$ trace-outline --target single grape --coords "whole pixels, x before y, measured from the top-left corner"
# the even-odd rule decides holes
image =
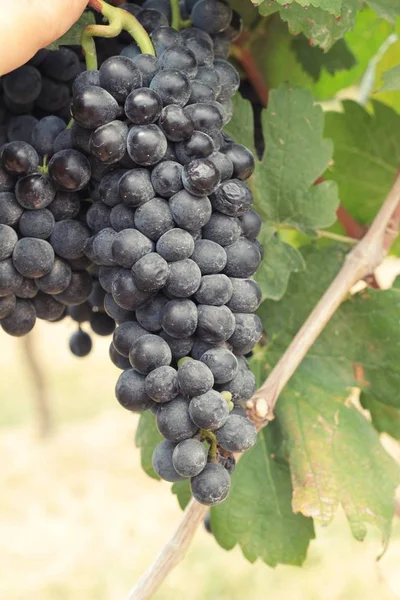
[[[36,320],[36,311],[31,301],[27,299],[17,299],[14,309],[5,317],[1,319],[0,324],[1,328],[9,335],[17,337],[23,336],[29,333],[34,327]]]
[[[53,231],[50,237],[50,243],[59,257],[66,259],[73,259],[78,258],[84,255],[85,247],[86,243],[90,236],[89,230],[87,228],[84,224],[71,219],[55,222]]]
[[[20,141],[15,141],[7,144],[2,148],[1,159],[1,164],[7,172],[20,176],[35,172],[39,164],[39,157],[35,149],[28,143]]]
[[[51,322],[59,319],[65,310],[65,306],[61,303],[56,300],[53,296],[39,291],[33,300],[33,304],[35,308],[36,312],[37,318]]]
[[[113,267],[101,266],[98,274],[99,280],[102,286],[108,293],[112,293],[112,285],[116,276],[117,276],[120,270],[120,267],[114,266]]]
[[[3,91],[9,99],[17,104],[24,104],[34,102],[40,94],[42,87],[42,78],[40,72],[33,65],[23,65],[3,77]]]
[[[214,463],[208,463],[202,472],[198,475],[192,478],[190,483],[193,496],[198,502],[204,505],[209,506],[215,505],[221,503],[228,496],[230,488],[230,477],[227,471],[222,465]]]
[[[152,31],[150,37],[156,51],[157,56],[161,56],[163,52],[172,46],[176,46],[178,44],[182,44],[181,36],[180,36],[179,32],[172,28],[164,26],[159,28]]]
[[[173,465],[178,474],[186,478],[195,476],[202,472],[207,463],[207,452],[204,446],[200,441],[193,439],[186,439],[177,444],[173,451],[172,460]]]
[[[214,212],[211,216],[207,223],[205,223],[203,230],[203,237],[207,240],[217,243],[221,246],[225,247],[239,240],[241,233],[241,226],[238,218],[229,216]]]
[[[80,272],[72,272],[70,283],[67,288],[56,296],[57,300],[68,306],[72,306],[81,304],[87,300],[90,295],[92,287],[92,279],[89,273],[84,271]]]
[[[112,256],[116,263],[121,266],[127,268],[131,268],[139,259],[153,250],[153,242],[139,231],[135,229],[125,229],[115,235],[112,244]]]
[[[207,239],[202,239],[195,242],[193,253],[191,257],[196,263],[198,265],[203,276],[221,272],[225,267],[227,259],[225,249],[215,242]]]
[[[146,202],[155,196],[155,192],[153,188],[149,171],[143,168],[138,168],[126,172],[120,179],[118,185],[119,196],[126,205],[136,207]]]
[[[110,212],[109,216],[109,220],[111,225],[115,231],[119,232],[126,229],[134,228],[134,215],[135,211],[121,202],[121,203],[113,207]],[[106,227],[110,225],[105,225]]]
[[[158,444],[154,450],[152,458],[152,465],[154,470],[163,480],[171,482],[178,482],[183,480],[183,477],[178,474],[175,469],[172,462],[172,454],[177,444],[169,441],[165,440]]]
[[[100,86],[100,76],[98,70],[88,70],[90,71],[85,70],[77,75],[74,80],[72,86],[72,94],[76,95],[81,92],[86,88],[90,86]]]
[[[7,141],[11,142],[14,141],[23,141],[32,144],[32,133],[38,121],[36,118],[30,115],[18,115],[10,119],[7,125]],[[63,121],[63,125],[65,128],[65,124]]]
[[[192,231],[198,230],[206,224],[210,218],[212,211],[211,203],[207,197],[200,197],[194,196],[185,190],[182,190],[173,196],[170,200],[169,207],[176,224],[180,227],[187,230]]]
[[[162,101],[159,95],[155,91],[145,87],[143,87],[132,91],[126,99],[124,107],[125,114],[132,123],[136,125],[147,125],[156,122],[161,113],[162,107]]]
[[[188,259],[193,253],[195,245],[193,238],[186,230],[175,228],[168,231],[161,236],[157,242],[156,248],[159,255],[169,262],[182,261],[180,260]]]
[[[243,145],[233,143],[225,147],[223,151],[226,156],[230,159],[233,165],[233,177],[242,180],[248,179],[253,174],[255,166],[255,160],[253,154]]]
[[[261,231],[262,221],[260,217],[257,212],[250,208],[240,219],[242,230],[243,235],[249,240],[254,241]]]
[[[205,84],[215,91],[215,95],[218,96],[221,91],[221,84],[219,76],[217,71],[211,66],[199,66],[196,77],[197,80]]]
[[[201,278],[201,272],[196,263],[192,260],[187,258],[170,263],[168,277],[166,281],[165,288],[166,293],[173,297],[182,298],[187,298],[193,295],[200,286]]]
[[[47,294],[58,294],[62,292],[67,288],[71,281],[72,274],[70,266],[60,258],[56,257],[51,270],[45,275],[36,279],[36,284],[39,289]]]
[[[152,295],[151,294],[140,289],[137,285],[130,269],[121,269],[114,278],[112,284],[111,289],[115,302],[120,306],[128,310],[136,310],[136,309],[146,305],[151,299]]]
[[[134,369],[128,369],[121,374],[117,382],[115,391],[117,399],[123,407],[134,412],[139,412],[150,409],[154,402],[150,399],[145,390],[145,376],[140,374]]]
[[[71,192],[64,192],[58,191],[53,201],[49,204],[47,208],[53,215],[56,221],[75,218],[79,214],[80,208],[80,203],[78,195]]]
[[[164,106],[175,104],[183,107],[189,99],[191,91],[190,81],[186,74],[176,69],[167,69],[163,70],[157,71],[150,83],[150,89],[155,90],[161,98]]]
[[[112,334],[115,328],[115,321],[108,315],[104,313],[100,312],[93,312],[90,320],[90,324],[92,331],[98,335],[103,336],[107,336]]]
[[[231,311],[225,306],[220,306],[198,305],[198,320],[197,335],[204,341],[212,343],[218,343],[226,341],[230,338],[234,331],[235,327],[235,318]]]
[[[151,124],[152,125],[132,126],[129,130],[127,141],[127,150],[130,157],[136,164],[143,166],[148,166],[158,163],[163,157],[167,149],[167,141],[165,136],[161,130],[157,125]]]
[[[187,400],[180,396],[178,396],[170,402],[160,405],[156,418],[158,428],[161,434],[168,440],[174,442],[179,442],[192,437],[196,433],[198,429],[197,427],[190,418],[188,404]]]
[[[232,380],[223,384],[217,385],[217,389],[220,391],[229,391],[232,395],[232,400],[235,404],[239,404],[248,400],[252,397],[256,390],[256,383],[254,374],[247,368],[241,369],[239,365],[239,370]]]
[[[71,129],[64,129],[55,139],[53,143],[52,154],[56,153],[62,150],[73,149],[74,144],[72,140]]]
[[[168,26],[169,24],[167,17],[162,13],[157,10],[149,8],[147,9],[142,9],[137,16],[137,18],[144,28],[149,33],[161,27]]]
[[[252,193],[246,184],[237,179],[231,179],[231,180],[223,182],[217,189],[211,197],[211,201],[214,209],[226,215],[238,217],[243,216],[250,208],[252,201]]]
[[[40,71],[44,74],[58,81],[69,81],[75,78],[80,73],[80,65],[78,56],[74,51],[61,45],[56,52],[47,52],[40,65]]]
[[[204,394],[212,388],[214,384],[214,378],[210,369],[202,362],[194,360],[188,360],[178,367],[178,383],[182,395],[191,398],[198,395]]]
[[[138,230],[155,242],[165,233],[174,227],[175,223],[173,218],[172,205],[160,198],[154,198],[138,207],[135,214],[135,225]]]
[[[190,354],[194,341],[193,337],[189,337],[177,339],[172,337],[163,331],[161,331],[160,336],[167,342],[170,347],[172,355],[173,360],[177,360]]]
[[[173,142],[180,142],[189,139],[192,135],[194,130],[194,126],[189,116],[186,115],[182,107],[175,104],[169,104],[162,109],[159,121],[159,126],[164,133],[167,139]]]
[[[253,279],[231,278],[233,293],[227,305],[233,313],[252,313],[256,311],[261,301],[262,297],[261,291],[259,285]]]
[[[13,251],[12,260],[14,266],[20,274],[26,277],[35,278],[41,277],[49,273],[54,264],[55,256],[53,248],[47,241],[40,239],[27,237],[19,240],[15,246]]]
[[[201,279],[200,285],[195,294],[194,295],[195,300],[200,304],[219,306],[227,303],[231,298],[233,290],[232,285],[228,277],[222,274],[211,274],[209,275],[204,275]]]
[[[147,305],[141,308],[136,310],[136,317],[140,325],[149,332],[156,333],[162,330],[162,321],[164,305],[169,301],[164,295],[160,294],[152,299]]]
[[[67,105],[69,105],[70,99],[70,92],[69,87],[65,84],[57,82],[52,79],[42,76],[42,86],[41,91],[34,105],[47,113],[54,113],[63,109]]]
[[[159,65],[158,60],[155,56],[148,54],[140,54],[134,58],[133,61],[140,71],[142,75],[142,86],[148,87],[152,79],[159,69]]]
[[[71,336],[69,343],[70,350],[74,356],[81,358],[87,356],[91,352],[92,346],[92,341],[90,336],[85,332],[80,329]]]
[[[112,342],[111,343],[109,349],[109,355],[110,359],[115,366],[120,369],[124,371],[130,368],[130,364],[128,359],[119,354],[115,348]]]
[[[130,349],[134,343],[141,337],[147,334],[147,332],[144,328],[140,326],[138,322],[134,321],[126,321],[126,322],[119,324],[115,330],[113,336],[113,342],[116,349],[122,356],[128,357]]]
[[[214,68],[218,74],[220,80],[221,86],[221,91],[218,97],[219,102],[224,102],[233,96],[235,92],[239,89],[240,82],[240,78],[238,73],[234,67],[226,60],[216,59],[214,62]]]
[[[81,153],[75,150],[63,150],[53,155],[48,166],[50,176],[60,189],[67,191],[77,191],[83,189],[89,182],[91,174],[91,168],[88,159]]]
[[[114,56],[104,61],[99,70],[100,82],[101,87],[111,94],[119,103],[123,103],[126,99],[128,95],[133,89],[141,87],[142,83],[142,78],[140,70],[131,59],[123,56]]]
[[[178,192],[183,188],[182,179],[182,174],[183,166],[176,162],[170,160],[166,160],[161,162],[152,169],[151,176],[151,182],[156,194],[165,198],[169,198]]]
[[[203,39],[190,38],[185,41],[185,46],[193,53],[196,58],[197,64],[199,66],[212,66],[214,60],[214,56],[213,45],[210,41]]]
[[[183,299],[175,299],[170,301],[165,305],[162,323],[163,330],[173,338],[184,339],[193,335],[196,330],[198,320],[197,307],[191,300]]]
[[[225,35],[225,31],[221,32],[212,35],[214,55],[215,59],[221,59],[226,60],[228,59],[231,47],[231,44],[229,40]]]
[[[200,360],[203,354],[210,349],[215,348],[215,344],[209,343],[202,340],[196,336],[190,353],[190,356],[196,360]],[[225,348],[227,344],[221,343],[219,346]]]
[[[200,131],[210,135],[222,128],[223,124],[223,121],[221,113],[215,105],[208,103],[196,103],[188,105],[184,108],[184,112],[191,120],[196,131]]]
[[[126,57],[132,60],[139,55],[140,55],[140,49],[136,43],[132,43],[123,48],[120,53],[120,56],[125,57]]]
[[[171,46],[163,52],[159,58],[161,69],[170,70],[176,70],[185,73],[188,77],[192,79],[196,76],[197,70],[197,61],[194,53],[186,47],[181,44],[176,44]]]
[[[94,129],[114,120],[117,116],[119,111],[119,107],[118,103],[115,99],[107,90],[95,85],[90,85],[80,90],[73,95],[71,106],[71,113],[76,122],[83,127],[90,129]]]
[[[0,193],[13,191],[15,186],[15,177],[10,173],[1,167],[0,168]]]
[[[16,306],[16,296],[12,293],[5,296],[1,297],[0,298],[0,320],[3,319],[12,313]]]
[[[53,215],[48,209],[43,209],[41,210],[28,210],[24,212],[20,219],[19,226],[20,233],[25,237],[34,237],[43,239],[47,239],[51,234],[55,224],[55,220]]]
[[[182,182],[186,190],[193,195],[202,197],[211,194],[218,186],[221,178],[220,173],[214,163],[206,159],[195,159],[184,166],[182,174]]]
[[[23,277],[21,282],[15,287],[14,292],[17,298],[30,299],[35,298],[39,290],[36,284],[36,280]]]
[[[39,120],[32,129],[31,142],[32,145],[40,155],[50,157],[53,153],[53,145],[55,140],[60,133],[65,130],[65,122],[60,118],[51,114]]]
[[[177,396],[179,392],[177,373],[173,367],[167,366],[160,366],[149,373],[146,378],[145,385],[145,389],[150,398],[156,402],[161,403],[169,402]]]
[[[222,427],[229,417],[229,409],[226,401],[220,393],[212,389],[200,395],[193,397],[189,405],[189,413],[192,420],[199,428],[211,431]]]
[[[144,291],[154,293],[161,289],[166,283],[170,275],[168,264],[159,254],[153,252],[144,256],[133,265],[132,270],[133,276],[138,287]]]
[[[232,10],[229,4],[219,0],[198,0],[194,5],[191,12],[191,19],[194,26],[200,28],[210,34],[221,32],[228,28],[232,18]]]
[[[247,278],[254,274],[260,265],[261,260],[261,256],[259,248],[255,243],[250,241],[245,238],[240,238],[239,240],[225,248],[227,256],[227,263],[224,272],[230,277],[243,278]]]
[[[187,105],[199,103],[207,103],[215,101],[216,96],[215,92],[211,87],[204,83],[196,79],[191,82],[191,94]]]
[[[86,218],[87,224],[90,228],[93,233],[97,233],[106,228],[111,227],[111,209],[101,201],[98,201],[93,203],[86,214]]]
[[[116,163],[122,159],[125,153],[128,133],[128,128],[126,124],[120,121],[116,120],[101,126],[91,133],[89,143],[89,152],[99,160],[108,164],[112,164]]]
[[[56,190],[51,179],[48,177],[39,173],[27,175],[18,180],[15,189],[15,195],[19,203],[23,208],[31,210],[43,209],[49,205],[54,199],[56,194]]]
[[[158,336],[150,334],[142,336],[133,343],[129,352],[129,359],[132,365],[139,373],[146,374],[155,369],[161,366],[167,366],[171,363],[172,357],[170,349],[167,343]]]
[[[255,425],[246,417],[241,416],[237,414],[231,414],[228,418],[224,425],[216,431],[217,442],[220,447],[229,452],[242,452],[249,449],[255,444],[257,436],[257,431]]]
[[[176,154],[180,162],[185,165],[186,164],[197,158],[206,158],[214,152],[215,148],[212,138],[204,132],[198,131],[194,131],[190,138],[177,144],[176,145]]]
[[[89,322],[92,315],[92,310],[90,306],[89,306],[87,302],[83,302],[80,304],[67,307],[67,315],[74,321],[80,324],[85,322]]]
[[[200,361],[206,364],[213,374],[215,383],[220,384],[226,383],[232,380],[238,371],[238,361],[234,354],[224,347],[216,347],[208,350],[201,356]]]
[[[18,241],[18,236],[14,229],[7,225],[0,224],[0,261],[9,258],[11,256],[16,244]]]
[[[127,172],[126,170],[119,169],[106,173],[101,179],[100,184],[98,189],[100,200],[110,207],[113,207],[120,203],[121,199],[119,193],[119,183],[121,179]]]

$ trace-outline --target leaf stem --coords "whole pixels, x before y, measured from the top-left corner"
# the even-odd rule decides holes
[[[336,241],[350,245],[354,245],[358,243],[357,239],[332,232],[323,230],[317,230],[317,233],[318,237],[323,238],[331,239]]]
[[[84,28],[82,36],[82,46],[85,56],[86,63],[88,70],[97,69],[97,60],[95,46],[93,37],[117,37],[123,29],[130,34],[139,47],[142,53],[155,55],[154,47],[149,36],[144,28],[134,16],[127,11],[110,5],[102,0],[89,0],[88,5],[101,14],[109,21],[109,25],[90,25]]]

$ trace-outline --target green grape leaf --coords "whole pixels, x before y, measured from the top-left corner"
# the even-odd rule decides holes
[[[273,0],[265,0],[259,7],[260,15],[267,16],[279,11],[281,19],[288,23],[290,33],[297,35],[302,32],[314,45],[319,46],[324,50],[328,50],[335,42],[343,37],[349,31],[353,28],[357,12],[361,9],[362,4],[362,0],[347,0],[341,11],[337,12],[339,4],[335,2],[334,7],[335,15],[324,9],[319,2],[319,6],[309,6],[305,8],[296,3],[280,5]]]
[[[365,390],[361,395],[360,399],[362,406],[370,412],[372,421],[378,432],[386,432],[395,439],[400,440],[400,409],[380,402],[375,396],[370,394]]]
[[[285,294],[291,273],[295,273],[304,270],[305,266],[304,260],[300,252],[292,246],[280,240],[279,236],[270,231],[263,230],[258,239],[264,245],[265,254],[255,277],[260,286],[263,300],[269,298],[274,300],[278,300]]]
[[[299,5],[300,7],[308,9],[310,7],[320,8],[322,10],[335,15],[336,16],[340,16],[342,9],[342,0],[276,0],[276,4],[280,5],[282,7],[286,8],[292,5]],[[252,0],[255,5],[259,6],[266,2],[263,0]]]
[[[146,474],[155,479],[160,479],[153,469],[152,464],[152,457],[154,449],[164,438],[162,437],[157,428],[154,415],[149,410],[141,414],[135,438],[136,447],[140,448],[141,454],[141,465]]]
[[[351,69],[355,65],[356,61],[354,56],[346,43],[344,39],[339,40],[332,46],[328,52],[324,52],[319,48],[311,45],[305,36],[301,35],[293,39],[292,44],[293,49],[296,54],[298,60],[302,65],[303,69],[316,81],[320,78],[321,73],[323,69],[332,74],[338,71]]]
[[[273,423],[261,432],[255,446],[241,457],[232,476],[232,487],[228,498],[221,504],[211,509],[211,529],[217,541],[223,548],[228,550],[239,544],[245,557],[252,562],[259,558],[272,567],[280,563],[298,565],[304,561],[310,540],[314,538],[313,521],[299,514],[294,514],[291,505],[292,488],[289,469],[286,461],[280,457],[276,441],[277,424]]]
[[[394,24],[397,17],[400,16],[400,3],[396,0],[367,0],[368,5],[381,17]]]
[[[92,12],[84,12],[76,23],[61,37],[47,46],[47,49],[52,50],[58,50],[60,46],[71,45],[81,45],[81,39],[83,28],[87,26],[95,23],[95,18]]]
[[[400,65],[396,65],[396,66],[387,71],[383,73],[382,80],[383,78],[383,83],[379,90],[380,92],[385,91],[400,91]]]
[[[254,122],[253,111],[251,103],[242,97],[240,93],[236,93],[232,100],[233,115],[232,118],[225,128],[225,130],[234,140],[250,149],[255,156],[256,153],[254,146]]]
[[[400,128],[400,116],[392,109],[376,101],[372,102],[373,114],[371,114],[357,103],[346,100],[343,104],[344,113],[325,113],[325,134],[334,140],[333,163],[325,174],[325,178],[337,182],[342,203],[359,223],[368,223],[373,219],[392,185],[395,177],[400,159],[400,138],[397,133]]]
[[[268,109],[262,113],[263,134],[266,141],[266,147],[262,160],[257,166],[253,179],[253,190],[257,207],[268,222],[278,227],[283,224],[294,227],[306,233],[312,233],[318,228],[328,227],[336,221],[336,210],[339,202],[336,185],[331,185],[332,182],[324,182],[318,185],[313,185],[315,181],[326,169],[331,159],[333,150],[332,141],[323,138],[324,117],[321,107],[315,104],[309,91],[283,85],[270,93]]]
[[[398,393],[400,381],[400,319],[400,291],[396,289],[383,291],[368,290],[351,297],[343,303],[307,355],[283,392],[276,406],[276,414],[288,452],[293,486],[293,510],[328,524],[340,504],[344,509],[354,536],[361,540],[366,536],[366,524],[372,524],[380,529],[384,540],[388,538],[393,511],[393,493],[400,480],[399,468],[383,449],[373,426],[355,406],[350,397],[351,390],[358,386],[365,398],[372,397],[380,407],[400,408]],[[340,267],[344,259],[344,249],[331,245],[323,248],[309,247],[303,250],[307,267],[304,273],[292,276],[286,296],[279,302],[264,301],[259,310],[269,341],[266,347],[260,350],[253,360],[255,368],[263,371],[263,377],[280,356]],[[362,368],[363,374],[362,381],[357,375]],[[384,421],[380,418],[381,430]]]

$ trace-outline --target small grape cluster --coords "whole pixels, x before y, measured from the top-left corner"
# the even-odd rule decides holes
[[[255,312],[261,300],[260,288],[252,278],[262,258],[262,247],[256,239],[262,223],[252,207],[252,194],[245,181],[254,171],[254,159],[250,151],[234,141],[222,130],[232,116],[231,96],[239,89],[239,74],[226,59],[230,43],[240,31],[241,21],[225,0],[184,0],[181,18],[191,17],[192,26],[178,31],[169,26],[169,4],[161,0],[146,0],[151,6],[124,5],[141,22],[150,35],[157,55],[141,54],[136,44],[123,44],[119,55],[107,57],[98,70],[80,72],[72,83],[71,126],[55,127],[46,116],[39,121],[29,141],[12,141],[2,147],[0,177],[0,326],[10,335],[23,335],[32,329],[36,317],[56,322],[68,315],[80,324],[88,320],[94,333],[114,336],[110,348],[111,361],[123,371],[116,385],[116,397],[123,407],[135,412],[152,410],[164,440],[154,450],[153,467],[163,479],[174,482],[189,478],[193,495],[202,504],[211,505],[224,501],[230,489],[230,474],[235,466],[234,454],[249,449],[256,441],[256,429],[242,407],[255,391],[255,379],[245,359],[262,335],[262,325]],[[91,337],[80,327],[70,340],[70,348],[76,356],[86,356],[92,348]]]

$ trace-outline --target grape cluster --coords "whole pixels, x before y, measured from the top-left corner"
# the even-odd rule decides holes
[[[99,70],[75,73],[71,102],[72,126],[53,121],[57,116],[44,116],[35,126],[30,140],[10,141],[1,148],[0,191],[0,326],[10,335],[23,335],[32,329],[36,317],[56,322],[68,315],[80,325],[69,344],[75,356],[87,356],[92,346],[91,336],[80,327],[86,321],[97,335],[113,335],[109,358],[122,372],[116,384],[116,397],[122,406],[134,412],[152,410],[164,439],[154,450],[153,467],[163,479],[174,482],[189,478],[193,495],[202,504],[213,505],[227,498],[236,454],[254,445],[257,431],[242,407],[255,391],[255,379],[245,360],[262,335],[262,326],[255,312],[261,300],[260,288],[252,278],[262,259],[262,247],[256,239],[262,223],[252,206],[252,194],[245,182],[254,170],[254,158],[248,149],[236,143],[222,130],[232,116],[231,96],[239,89],[239,74],[227,60],[230,42],[241,32],[241,20],[225,0],[185,0],[181,4],[182,17],[193,24],[179,32],[170,27],[170,6],[163,0],[148,0],[140,7],[129,2],[122,7],[135,15],[150,35],[157,55],[141,54],[135,42],[127,44],[123,34],[118,38],[119,54],[104,57]]]

